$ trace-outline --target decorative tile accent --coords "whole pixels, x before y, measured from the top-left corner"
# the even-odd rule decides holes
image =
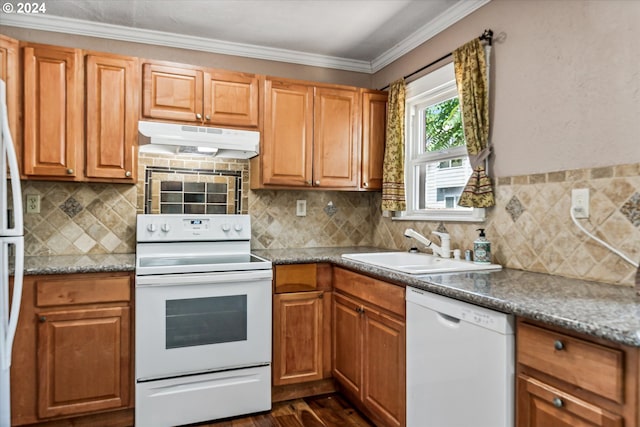
[[[83,210],[83,206],[73,197],[69,197],[64,203],[59,206],[61,210],[67,214],[71,218],[75,217],[77,214]]]
[[[511,218],[515,223],[525,210],[519,199],[514,195],[510,200],[505,207]]]
[[[640,192],[636,192],[628,201],[624,203],[620,210],[621,213],[636,227],[640,227]]]
[[[336,214],[338,210],[338,208],[330,201],[323,209],[326,214],[331,217],[332,216]]]

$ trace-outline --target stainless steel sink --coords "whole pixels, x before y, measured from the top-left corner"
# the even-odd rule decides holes
[[[497,264],[476,264],[469,261],[441,258],[436,256],[420,253],[398,252],[377,252],[373,253],[365,253],[343,254],[342,257],[346,259],[397,271],[410,274],[421,274],[493,270],[499,270],[503,267]]]

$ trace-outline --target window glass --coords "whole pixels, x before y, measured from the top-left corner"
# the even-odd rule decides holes
[[[459,102],[452,63],[441,68],[407,85],[406,108],[406,179],[407,211],[401,215],[399,219],[410,219],[472,221],[483,220],[484,210],[458,206],[458,200],[472,172],[466,149]]]

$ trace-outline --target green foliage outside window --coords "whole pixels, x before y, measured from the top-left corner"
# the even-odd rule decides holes
[[[428,107],[424,110],[425,118],[425,151],[432,152],[465,145],[464,135],[463,130],[458,97],[456,97]]]

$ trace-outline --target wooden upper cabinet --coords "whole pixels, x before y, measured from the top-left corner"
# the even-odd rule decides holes
[[[64,177],[74,180],[82,176],[82,171],[77,168],[82,167],[83,123],[83,93],[81,67],[81,51],[77,49],[27,44],[23,50],[24,68],[24,122],[23,157],[24,175],[31,176]]]
[[[260,160],[262,164],[263,183],[269,185],[294,186],[292,187],[311,186],[312,181],[313,97],[313,87],[306,85],[267,79],[265,86],[265,96],[263,144]]]
[[[357,90],[317,87],[315,91],[314,104],[314,124],[313,185],[324,187],[356,187],[357,181],[357,167],[359,143],[359,130],[360,110],[358,102],[359,95]]]
[[[205,124],[238,126],[243,127],[258,127],[258,104],[259,98],[258,91],[259,87],[258,79],[255,75],[232,72],[216,71],[211,70],[205,73],[204,106],[204,114]]]
[[[9,121],[9,125],[16,149],[17,153],[21,144],[21,131],[19,126],[20,114],[19,90],[20,86],[19,59],[19,42],[15,40],[0,34],[0,78],[6,83],[6,101]]]
[[[364,190],[380,190],[382,187],[382,173],[385,143],[386,126],[387,106],[388,95],[387,92],[364,90],[362,96],[362,142],[361,175],[360,188]]]
[[[86,56],[86,176],[90,178],[101,178],[120,179],[134,181],[136,177],[138,132],[137,127],[139,104],[139,73],[137,67],[137,60],[133,58],[107,55],[95,55],[91,54]]]
[[[161,63],[144,63],[143,68],[143,116],[155,119],[189,122],[201,125],[227,126],[251,128],[258,128],[259,78],[252,74],[191,67],[186,65]]]
[[[261,179],[253,180],[253,186],[258,188],[264,186],[322,188],[357,189],[360,137],[360,110],[358,89],[347,87],[319,87],[303,82],[268,78],[265,83],[264,126],[262,150],[259,160],[255,160],[261,173]]]
[[[143,66],[143,116],[151,118],[180,121],[201,122],[203,111],[203,89],[204,75],[203,71],[191,68],[182,68],[175,66],[165,66],[146,62]]]

